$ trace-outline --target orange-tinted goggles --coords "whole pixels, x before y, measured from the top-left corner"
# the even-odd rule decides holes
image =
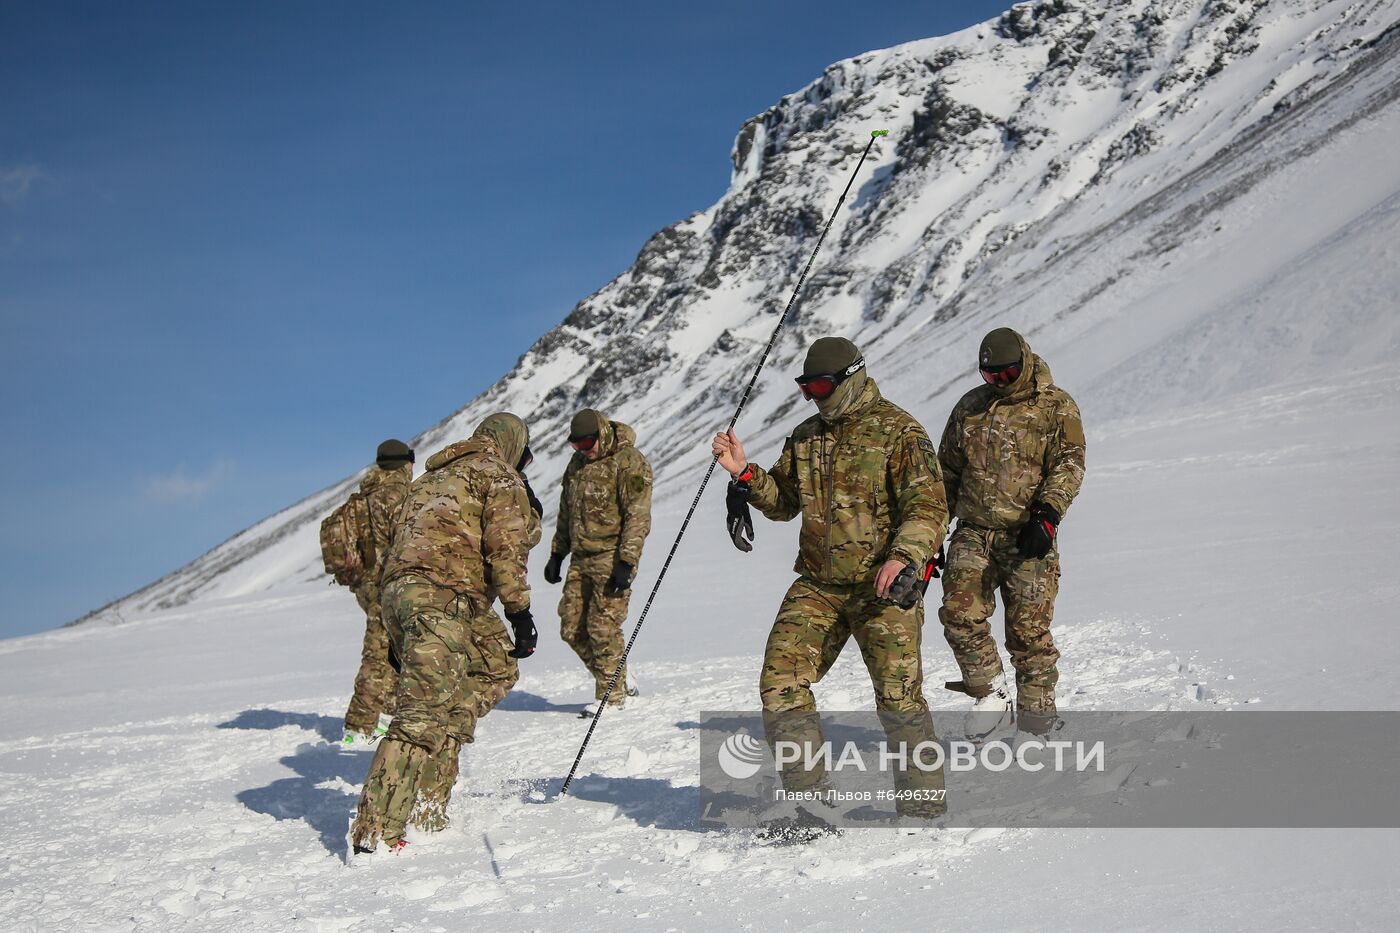
[[[592,450],[598,441],[598,435],[589,435],[579,438],[571,438],[570,443],[573,448],[581,452],[586,452]]]
[[[819,375],[808,377],[799,377],[796,381],[800,388],[805,399],[810,400],[824,400],[830,397],[839,383],[836,377],[831,375]]]
[[[984,367],[980,371],[985,382],[990,385],[1002,387],[1011,385],[1019,376],[1021,372],[1021,364],[1017,362],[998,367]]]
[[[805,376],[796,377],[795,381],[801,390],[805,400],[824,400],[830,397],[840,384],[864,367],[865,359],[861,358],[840,373]]]

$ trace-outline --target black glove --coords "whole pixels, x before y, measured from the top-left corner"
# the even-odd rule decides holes
[[[621,596],[629,589],[632,579],[634,569],[631,564],[620,560],[615,562],[612,572],[605,586],[605,594],[611,597]]]
[[[912,609],[916,604],[923,591],[924,582],[911,566],[906,566],[899,573],[890,585],[886,600],[905,610]]]
[[[946,560],[944,548],[941,544],[939,552],[924,565],[922,574],[916,574],[912,566],[906,566],[892,582],[886,599],[905,610],[911,609],[926,592],[931,579],[940,576],[939,571],[945,566]]]
[[[1032,503],[1030,507],[1030,518],[1018,534],[1017,545],[1022,557],[1037,560],[1045,558],[1054,544],[1060,517],[1054,509],[1041,503]]]
[[[531,656],[534,652],[537,645],[538,635],[529,606],[516,612],[506,611],[505,616],[512,626],[514,641],[514,648],[508,652],[509,656],[517,659]]]
[[[727,528],[734,545],[742,552],[750,552],[753,548],[751,543],[754,538],[754,528],[748,502],[750,491],[750,485],[747,481],[731,480],[728,486],[726,501],[727,511]]]
[[[531,487],[528,480],[522,476],[530,508],[538,516],[542,516],[543,512],[543,506]]]
[[[561,580],[561,572],[563,560],[565,555],[558,553],[552,553],[544,569],[544,577],[547,582],[551,584],[558,584]]]

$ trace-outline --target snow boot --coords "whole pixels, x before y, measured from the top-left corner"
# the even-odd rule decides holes
[[[600,701],[595,700],[586,705],[578,716],[583,719],[589,719],[596,718],[598,714],[600,705]],[[617,712],[624,708],[622,703],[608,703],[609,712]]]
[[[348,867],[363,867],[375,860],[390,854],[397,855],[403,852],[409,842],[404,839],[393,845],[388,845],[381,841],[373,848],[354,844],[354,835],[355,817],[351,816],[348,820],[347,829],[345,836],[345,862]]]
[[[964,719],[963,729],[964,737],[974,742],[982,742],[995,731],[1011,724],[1012,718],[1012,705],[1011,698],[1004,674],[999,674],[990,686],[990,692],[976,700],[972,709]]]
[[[1016,716],[1017,739],[1044,739],[1052,733],[1059,731],[1065,727],[1065,721],[1054,712],[1045,713],[1020,710]]]

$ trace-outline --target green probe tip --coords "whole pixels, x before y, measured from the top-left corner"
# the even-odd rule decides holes
[[[873,138],[876,137],[887,136],[889,131],[885,129],[881,129],[879,130],[874,130],[871,134]]]

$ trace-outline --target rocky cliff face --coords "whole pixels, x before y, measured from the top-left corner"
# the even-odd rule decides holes
[[[872,129],[887,128],[840,214],[740,428],[758,441],[774,442],[802,409],[790,381],[795,361],[813,336],[840,332],[862,344],[882,385],[896,385],[936,435],[953,391],[970,368],[968,344],[988,325],[1014,323],[1043,346],[1085,347],[1095,330],[1114,326],[1124,333],[1092,362],[1071,362],[1087,376],[1107,370],[1190,322],[1168,311],[1142,318],[1146,300],[1191,271],[1172,262],[1244,246],[1225,218],[1267,181],[1366,120],[1395,120],[1400,76],[1400,10],[1394,0],[1037,0],[954,35],[914,42],[835,63],[817,80],[742,124],[732,149],[733,182],[721,201],[651,236],[629,269],[582,301],[493,387],[414,441],[426,453],[464,435],[489,411],[509,408],[532,425],[541,491],[562,471],[568,420],[578,407],[595,406],[635,425],[658,476],[659,508],[694,483],[707,456],[706,433],[725,421]],[[130,612],[252,591],[319,574],[314,525],[346,493],[353,477],[284,510],[117,605]],[[1270,260],[1277,271],[1294,247],[1279,247]],[[1249,275],[1268,278],[1267,262]]]

